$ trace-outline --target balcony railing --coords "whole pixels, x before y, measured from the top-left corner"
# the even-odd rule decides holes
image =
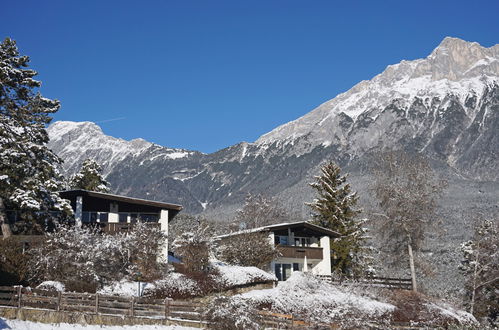
[[[283,258],[298,258],[303,259],[306,255],[307,259],[323,259],[323,247],[300,247],[296,246],[278,245],[277,248]]]
[[[84,226],[97,228],[101,230],[103,233],[110,234],[120,233],[127,232],[133,229],[136,224],[137,223],[109,223],[101,222],[99,223],[83,223]],[[160,223],[156,223],[150,222],[145,224],[149,225],[148,226],[160,228]]]

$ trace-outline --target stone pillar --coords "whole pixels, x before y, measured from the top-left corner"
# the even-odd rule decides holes
[[[119,213],[118,204],[116,203],[110,203],[110,208],[108,216],[108,222],[111,223],[118,223],[119,221],[119,216],[118,211]]]
[[[305,253],[304,259],[303,272],[308,272],[308,262],[306,254]]]
[[[166,243],[163,248],[161,252],[160,257],[162,262],[168,262],[168,214],[168,210],[162,210],[161,209],[159,218],[160,230],[165,234],[167,238]]]
[[[82,227],[82,215],[83,197],[81,196],[77,196],[76,199],[75,221],[75,225],[78,227]]]

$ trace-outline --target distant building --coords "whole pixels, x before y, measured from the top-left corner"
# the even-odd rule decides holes
[[[292,223],[283,223],[246,230],[216,237],[223,241],[227,238],[252,232],[268,232],[269,238],[269,244],[274,244],[280,252],[281,256],[271,262],[270,269],[280,281],[286,280],[295,271],[311,272],[320,275],[331,275],[331,260],[330,239],[341,236],[339,234],[329,229],[306,222],[294,222]]]

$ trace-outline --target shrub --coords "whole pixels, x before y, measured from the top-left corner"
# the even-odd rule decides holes
[[[240,299],[238,299],[223,296],[215,298],[211,301],[205,313],[205,318],[209,323],[209,328],[220,330],[228,330],[239,329],[243,330],[250,329],[261,329],[260,324],[261,318],[256,309],[247,301]]]

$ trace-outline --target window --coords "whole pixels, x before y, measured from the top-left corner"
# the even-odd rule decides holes
[[[276,263],[274,267],[275,274],[278,280],[280,281],[284,281],[288,279],[294,271],[301,271],[302,269],[302,264],[298,263],[289,264],[281,263]]]
[[[282,279],[281,268],[281,264],[275,264],[275,275],[280,282]]]
[[[287,280],[291,275],[292,271],[292,269],[291,264],[282,264],[282,273],[283,281]]]
[[[295,237],[295,246],[309,247],[311,244],[311,238],[307,237]]]
[[[282,245],[289,245],[289,243],[288,236],[276,236],[276,243]]]

